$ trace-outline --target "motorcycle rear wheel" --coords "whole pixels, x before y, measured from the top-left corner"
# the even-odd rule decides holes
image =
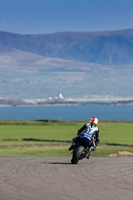
[[[71,160],[72,165],[73,164],[77,164],[80,158],[80,157],[84,150],[84,147],[83,146],[79,146],[79,147],[74,149],[73,152],[73,156]]]

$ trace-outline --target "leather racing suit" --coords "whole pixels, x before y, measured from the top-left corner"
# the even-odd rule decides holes
[[[100,141],[100,135],[98,127],[92,122],[88,123],[87,123],[82,126],[78,131],[77,135],[80,135],[81,140],[83,136],[84,137],[88,146],[91,146],[91,150],[94,151],[96,147],[94,146],[97,146]],[[76,142],[76,138],[74,138],[74,142]]]
[[[69,150],[71,150],[75,147],[76,143],[79,138],[80,135],[80,140],[83,140],[86,144],[86,146],[91,147],[90,152],[93,151],[95,151],[96,147],[100,141],[100,139],[99,134],[100,136],[99,130],[95,123],[91,122],[89,123],[87,123],[82,126],[78,131],[77,135],[78,135],[77,137],[73,138],[73,142],[72,144],[69,148]]]

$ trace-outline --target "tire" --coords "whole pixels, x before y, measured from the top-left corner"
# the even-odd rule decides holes
[[[73,152],[73,156],[71,160],[72,165],[73,164],[77,164],[80,158],[80,157],[84,150],[84,147],[83,146],[79,146],[79,147],[74,149]]]

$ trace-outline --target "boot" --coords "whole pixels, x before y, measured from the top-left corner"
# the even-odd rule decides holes
[[[90,153],[91,151],[95,151],[96,149],[95,145],[94,147],[93,145],[90,149]]]

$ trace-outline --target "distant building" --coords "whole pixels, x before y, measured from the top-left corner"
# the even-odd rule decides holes
[[[61,99],[65,99],[64,98],[62,94],[59,94],[59,98]]]

